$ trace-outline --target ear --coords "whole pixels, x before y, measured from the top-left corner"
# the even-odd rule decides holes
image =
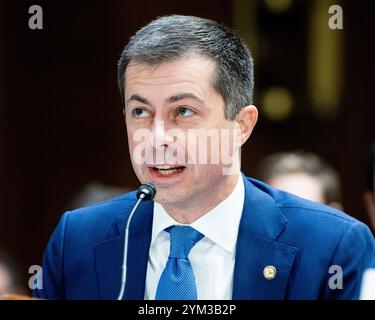
[[[237,115],[235,119],[241,131],[241,145],[242,145],[247,141],[251,134],[256,124],[258,117],[258,112],[257,108],[253,105],[249,105],[249,106],[244,107]]]

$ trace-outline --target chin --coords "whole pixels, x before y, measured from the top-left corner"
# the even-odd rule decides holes
[[[162,204],[167,204],[172,203],[176,201],[175,196],[172,192],[164,190],[157,189],[157,192],[155,196],[155,201],[156,201]]]
[[[155,196],[155,201],[156,201],[161,204],[171,204],[184,201],[186,197],[186,195],[175,194],[177,193],[176,192],[172,190],[168,190],[162,189],[159,188],[159,191],[158,188]]]

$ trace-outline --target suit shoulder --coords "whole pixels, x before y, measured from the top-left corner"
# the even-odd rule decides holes
[[[133,205],[136,199],[135,193],[137,192],[133,191],[114,198],[95,203],[82,207],[71,210],[69,210],[69,215],[74,215],[77,219],[82,218],[89,218],[91,219],[97,216],[101,218],[108,214],[113,215],[115,212],[124,210]]]
[[[273,188],[262,182],[249,178],[250,182],[270,197],[271,197],[275,205],[287,219],[289,223],[294,221],[294,220],[305,224],[310,223],[318,224],[323,223],[328,223],[330,226],[332,223],[344,226],[349,226],[354,223],[358,223],[359,221],[353,217],[339,210],[324,204],[311,201],[304,199],[290,193]]]
[[[86,234],[99,235],[97,234],[107,235],[116,233],[116,225],[119,220],[125,219],[130,212],[136,200],[135,192],[131,192],[115,198],[92,204],[85,207],[79,208],[66,212],[62,218],[67,226],[70,234],[74,233],[77,234]]]
[[[248,181],[253,184],[262,194],[263,199],[267,198],[267,203],[275,208],[275,214],[280,213],[284,218],[286,223],[285,228],[278,238],[279,241],[293,247],[298,248],[301,259],[308,257],[308,261],[325,261],[327,264],[331,262],[333,255],[339,253],[343,256],[347,255],[351,257],[356,255],[360,255],[361,251],[366,250],[373,253],[373,237],[368,227],[363,223],[343,212],[331,207],[318,203],[306,200],[286,192],[275,189],[257,180],[251,179]]]

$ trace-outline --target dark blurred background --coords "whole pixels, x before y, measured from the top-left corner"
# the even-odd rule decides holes
[[[26,280],[28,266],[40,263],[43,250],[62,212],[69,209],[74,198],[91,181],[122,188],[136,188],[137,181],[130,164],[121,104],[116,82],[116,63],[127,40],[137,29],[158,16],[169,14],[185,14],[211,18],[235,28],[248,43],[254,53],[256,73],[255,103],[261,111],[261,116],[255,131],[243,151],[243,171],[250,176],[254,174],[254,167],[264,156],[277,151],[301,149],[313,152],[325,159],[337,170],[342,180],[343,204],[347,212],[366,223],[368,220],[362,204],[362,194],[365,187],[365,168],[368,149],[375,140],[374,81],[375,68],[374,19],[375,1],[268,0],[112,1],[24,1],[0,0],[0,247],[5,248],[17,260]],[[342,5],[344,24],[344,30],[330,30],[328,7],[333,4]],[[36,4],[43,8],[43,30],[32,30],[28,27],[29,7]]]

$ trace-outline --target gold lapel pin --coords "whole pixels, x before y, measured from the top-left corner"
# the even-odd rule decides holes
[[[270,280],[274,279],[277,273],[277,271],[275,267],[271,265],[267,266],[263,269],[263,274],[265,279]]]

